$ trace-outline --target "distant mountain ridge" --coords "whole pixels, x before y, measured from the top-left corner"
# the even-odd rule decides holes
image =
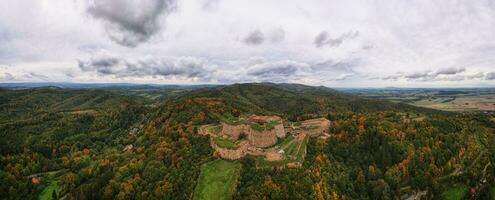
[[[193,116],[198,113],[203,113],[210,122],[217,121],[226,114],[236,116],[240,114],[265,114],[282,116],[291,120],[295,120],[299,117],[309,117],[326,116],[330,113],[335,112],[363,112],[361,113],[380,111],[407,111],[427,113],[441,113],[439,111],[411,106],[406,104],[394,103],[382,100],[369,99],[337,91],[333,89],[321,86],[316,87],[297,84],[254,83],[253,83],[237,84],[197,89],[182,94],[164,104],[161,110],[157,112],[158,117],[164,113],[172,113],[172,115],[164,118],[174,118],[174,116]],[[180,118],[179,123],[184,123],[193,119],[192,118]]]

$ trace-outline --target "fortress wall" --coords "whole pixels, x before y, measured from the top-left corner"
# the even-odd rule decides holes
[[[233,140],[238,140],[239,137],[241,133],[245,131],[246,127],[246,125],[231,125],[224,123],[222,123],[222,128],[221,135],[226,135],[230,136]]]
[[[286,133],[284,127],[282,123],[279,124],[274,127],[274,131],[275,131],[277,137],[280,138],[284,138],[286,137]]]
[[[246,141],[241,142],[238,149],[228,149],[219,147],[214,141],[214,139],[213,137],[210,141],[211,146],[216,150],[221,157],[230,160],[234,160],[239,159],[245,156],[249,146],[250,146],[248,142]]]
[[[277,141],[277,136],[275,130],[258,132],[258,131],[251,129],[249,129],[248,139],[251,144],[252,145],[258,147],[266,147],[274,145]]]

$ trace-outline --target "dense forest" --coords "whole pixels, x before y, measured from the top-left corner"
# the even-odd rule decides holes
[[[192,199],[202,163],[218,159],[210,146],[208,136],[197,135],[198,126],[217,122],[227,115],[236,116],[247,114],[274,114],[294,122],[317,117],[325,117],[332,122],[329,133],[333,136],[327,139],[311,138],[307,147],[307,155],[302,168],[256,169],[254,158],[248,157],[238,161],[242,166],[233,199],[393,199],[422,194],[426,198],[448,199],[451,195],[460,194],[461,198],[486,199],[495,198],[495,128],[494,115],[489,113],[462,113],[446,112],[354,96],[327,88],[290,84],[257,83],[187,89],[151,89],[147,88],[117,89],[67,89],[56,87],[45,87],[26,89],[0,89],[0,199]]]

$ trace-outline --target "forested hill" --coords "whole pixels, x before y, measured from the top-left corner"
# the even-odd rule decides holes
[[[2,112],[0,120],[2,122],[38,116],[49,113],[68,112],[95,112],[99,110],[106,109],[127,104],[143,104],[146,102],[144,98],[137,96],[130,96],[118,94],[112,91],[97,89],[66,89],[50,86],[52,87],[45,87],[25,89],[18,89],[14,90],[4,89],[0,90],[0,112]]]
[[[427,114],[446,114],[447,112],[415,107],[406,104],[394,103],[388,101],[368,99],[349,94],[343,93],[323,86],[315,87],[297,84],[252,83],[238,84],[199,89],[186,93],[178,98],[171,101],[165,105],[169,109],[181,110],[192,113],[198,113],[198,111],[215,115],[220,115],[228,110],[232,115],[237,115],[241,113],[264,114],[275,114],[283,116],[294,121],[297,117],[309,118],[317,116],[326,116],[331,113],[344,112],[356,112],[361,113],[381,111],[402,111],[417,112]],[[221,108],[216,112],[215,108],[221,106],[225,106]],[[172,105],[179,106],[179,108],[173,108]],[[189,106],[182,106],[185,104]]]
[[[293,84],[249,83],[187,90],[133,89],[106,90],[100,89],[68,89],[49,87],[14,90],[0,88],[0,199],[11,199],[61,198],[70,199],[193,199],[194,189],[197,185],[201,164],[217,159],[208,137],[197,134],[198,125],[216,123],[223,118],[254,114],[275,114],[283,116],[286,120],[297,121],[318,116],[327,117],[332,123],[327,140],[311,138],[307,146],[307,155],[301,169],[262,170],[255,167],[253,158],[247,157],[238,161],[242,166],[234,193],[234,199],[369,199],[396,199],[405,194],[413,194],[418,191],[428,191],[429,197],[456,194],[467,195],[468,188],[475,188],[479,198],[488,197],[495,183],[494,174],[495,147],[493,133],[494,127],[493,116],[480,113],[468,114],[447,113],[384,101],[366,99],[343,93],[324,87],[313,87]]]

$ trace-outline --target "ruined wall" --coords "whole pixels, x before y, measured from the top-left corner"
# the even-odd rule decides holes
[[[239,137],[242,132],[245,132],[246,127],[247,126],[242,124],[240,125],[231,125],[224,123],[222,123],[222,130],[220,135],[226,135],[230,136],[233,140],[238,140]]]
[[[277,141],[277,137],[275,129],[268,131],[263,131],[259,132],[250,128],[249,127],[248,139],[251,145],[258,147],[266,147],[274,145]]]
[[[266,123],[270,121],[281,121],[282,119],[281,117],[277,116],[265,116],[251,115],[248,120],[252,122],[259,122]]]
[[[282,123],[279,124],[274,127],[274,131],[275,131],[277,137],[280,138],[284,138],[286,137],[286,133],[284,127]]]
[[[243,141],[239,144],[239,148],[237,149],[232,149],[222,148],[218,146],[217,145],[214,141],[214,139],[213,137],[210,141],[210,143],[213,149],[215,149],[222,158],[230,160],[234,160],[239,159],[245,156],[250,145],[248,141]]]

